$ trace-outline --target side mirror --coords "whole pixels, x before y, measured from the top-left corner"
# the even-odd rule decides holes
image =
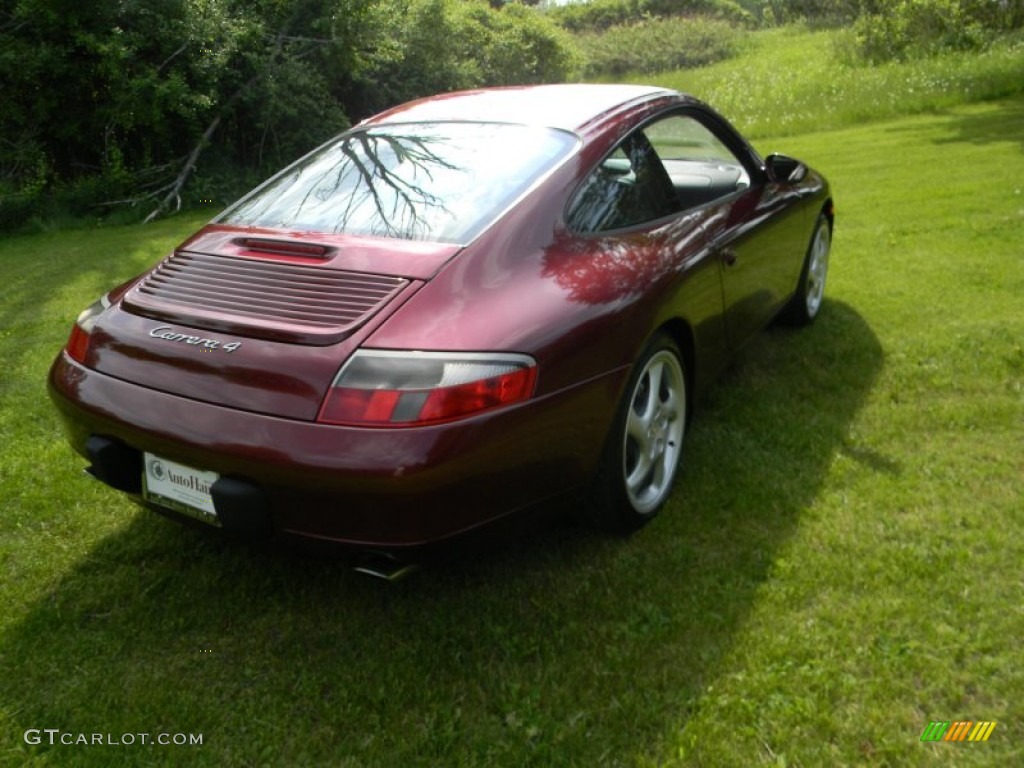
[[[784,155],[775,153],[767,156],[765,169],[770,179],[775,182],[784,183],[798,183],[804,179],[808,171],[807,166],[795,159]]]

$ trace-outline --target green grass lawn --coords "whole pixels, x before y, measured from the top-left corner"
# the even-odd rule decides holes
[[[146,267],[199,224],[200,218],[11,238],[0,243],[0,451],[0,765],[683,766],[1011,766],[1024,762],[1024,530],[1021,523],[1024,438],[1024,99],[1016,98],[891,121],[758,142],[760,149],[789,151],[825,171],[833,182],[838,211],[828,298],[818,323],[806,330],[770,329],[755,339],[700,408],[688,437],[684,472],[662,517],[628,540],[558,526],[494,551],[453,557],[391,587],[353,574],[339,561],[226,544],[144,512],[79,473],[82,462],[65,447],[44,389],[45,373],[77,312],[106,288]],[[22,738],[27,728],[90,734],[202,733],[202,746],[28,746]],[[987,744],[920,743],[929,720],[995,720],[998,724]]]

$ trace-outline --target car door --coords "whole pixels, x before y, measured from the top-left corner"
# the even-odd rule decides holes
[[[654,150],[668,171],[682,207],[701,207],[707,214],[701,217],[712,249],[721,263],[726,333],[731,347],[737,347],[764,326],[786,301],[796,287],[805,245],[805,219],[797,213],[800,192],[795,186],[769,182],[760,165],[760,159],[725,121],[709,112],[693,108],[653,124],[645,130]]]
[[[791,186],[769,182],[760,166],[760,160],[724,120],[704,109],[690,108],[649,126],[644,130],[670,177],[682,207],[702,208],[705,213],[701,218],[711,249],[721,263],[725,328],[730,347],[739,346],[773,317],[795,289],[803,251],[798,241],[804,236],[802,218],[795,215],[794,201],[800,194]]]

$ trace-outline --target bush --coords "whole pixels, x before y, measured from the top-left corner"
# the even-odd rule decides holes
[[[996,2],[989,0],[872,0],[865,5],[865,13],[855,23],[858,50],[862,58],[874,62],[901,60],[929,55],[948,50],[970,51],[985,48],[1000,32],[1021,27],[1024,22],[1024,10],[1019,0]]]
[[[641,14],[661,18],[686,17],[702,17],[724,21],[743,26],[755,26],[755,17],[739,3],[732,0],[639,0]]]
[[[114,206],[103,204],[123,197],[129,192],[122,179],[101,175],[82,177],[72,181],[56,182],[43,187],[32,185],[19,188],[6,184],[0,186],[0,231],[19,231],[79,226],[104,220],[115,210]],[[137,219],[142,217],[139,211],[131,214]]]
[[[5,97],[0,123],[0,229],[23,224],[26,219],[52,212],[96,216],[110,200],[144,200],[149,207],[194,199],[221,199],[251,175],[263,176],[347,127],[350,121],[416,96],[483,85],[575,80],[580,70],[578,54],[568,34],[538,10],[517,4],[496,10],[483,0],[100,0],[89,3],[19,0],[0,12],[0,91]],[[197,186],[195,190],[181,190],[179,178]]]
[[[586,76],[591,77],[619,77],[628,73],[652,73],[676,69],[700,67],[735,55],[742,32],[731,24],[713,19],[699,18],[647,19],[637,24],[614,27],[603,33],[580,36],[579,41],[586,63]]]
[[[492,35],[483,53],[483,73],[487,85],[535,84],[576,80],[581,72],[581,59],[572,38],[533,8],[517,3],[509,3],[493,16]]]
[[[762,21],[769,26],[804,22],[811,28],[829,28],[840,27],[853,21],[860,15],[862,0],[766,0],[763,6]]]
[[[536,9],[511,3],[496,10],[482,0],[388,0],[379,5],[381,40],[361,75],[364,91],[377,97],[365,104],[369,112],[414,98],[437,93],[483,86],[553,82],[577,79],[580,72],[579,56],[569,35]]]
[[[33,217],[41,213],[45,200],[40,194],[25,191],[3,184],[0,188],[0,231],[20,229]]]
[[[632,24],[645,17],[665,18],[684,16],[700,16],[729,21],[746,26],[752,26],[756,23],[753,14],[733,0],[592,0],[588,2],[574,2],[566,5],[553,7],[547,11],[548,16],[560,26],[574,33],[601,32],[617,26]]]
[[[564,5],[551,7],[547,12],[548,16],[560,26],[573,33],[598,32],[626,23],[640,16],[639,0],[592,0],[588,2],[574,2]]]

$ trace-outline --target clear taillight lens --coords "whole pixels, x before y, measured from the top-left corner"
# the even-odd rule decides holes
[[[536,361],[524,355],[416,352],[396,352],[362,350],[356,352],[341,369],[323,403],[317,420],[328,423],[362,426],[413,426],[450,421],[526,400],[532,395],[537,373]]]
[[[80,363],[84,363],[87,355],[93,329],[99,315],[111,305],[109,295],[105,294],[80,313],[72,330],[66,348],[69,356]]]

